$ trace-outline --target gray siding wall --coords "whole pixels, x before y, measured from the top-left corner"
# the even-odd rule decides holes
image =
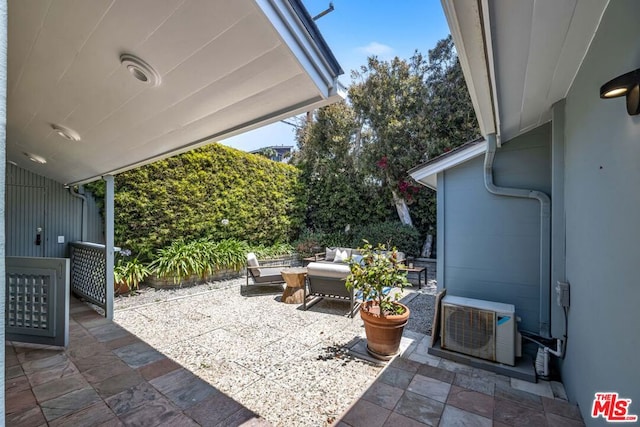
[[[450,294],[514,304],[518,315],[522,318],[520,329],[539,332],[539,314],[540,206],[538,201],[534,200],[495,196],[489,193],[484,186],[483,169],[484,155],[444,172],[439,182],[438,197],[439,238],[444,250],[439,249],[438,272],[439,286],[445,287]],[[513,140],[498,149],[494,164],[494,181],[496,185],[540,190],[550,195],[550,125],[545,125]],[[445,186],[440,187],[441,180]]]
[[[68,242],[81,240],[82,226],[82,202],[79,198],[73,197],[65,187],[61,184],[11,164],[7,164],[6,181],[7,185],[5,230],[6,234],[6,256],[68,257]],[[103,243],[102,222],[92,197],[89,195],[86,206],[87,232],[86,240],[98,243]],[[37,227],[42,227],[41,242],[40,246],[35,244]],[[64,236],[65,244],[57,243],[58,236]]]
[[[599,87],[612,78],[640,67],[640,26],[637,19],[640,14],[640,2],[633,0],[610,1],[588,53],[566,99],[565,114],[565,195],[566,231],[566,276],[571,285],[567,355],[563,365],[563,379],[570,398],[580,404],[586,423],[596,425],[589,414],[595,391],[616,391],[623,397],[632,399],[631,412],[640,415],[640,291],[639,265],[640,259],[640,116],[627,116],[624,98],[604,100],[599,98]]]

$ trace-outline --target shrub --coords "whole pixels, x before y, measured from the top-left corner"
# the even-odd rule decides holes
[[[246,255],[248,251],[248,246],[245,242],[241,242],[231,239],[226,239],[212,244],[209,250],[210,255],[207,261],[209,274],[211,274],[222,269],[230,269],[238,271],[243,268],[246,262]]]
[[[163,249],[159,249],[157,258],[150,264],[150,269],[160,278],[173,278],[175,284],[179,283],[184,279],[194,275],[202,276],[207,272],[207,267],[204,261],[210,256],[203,249],[201,242],[194,242],[188,244],[180,240]]]
[[[233,239],[225,239],[218,242],[199,240],[187,243],[180,240],[167,247],[157,251],[158,255],[150,266],[154,273],[161,278],[173,278],[176,284],[193,275],[204,277],[215,273],[223,269],[230,269],[238,271],[245,265],[247,252],[250,250],[247,244]]]
[[[293,246],[289,244],[285,243],[277,243],[271,246],[259,245],[250,247],[247,252],[251,252],[255,253],[257,258],[260,259],[276,258],[281,256],[285,256],[292,255],[295,251]]]
[[[140,282],[142,282],[150,273],[150,271],[145,264],[138,260],[138,258],[127,261],[119,259],[117,264],[114,268],[114,282],[118,284],[122,283],[126,284],[130,291],[137,290]]]
[[[397,222],[389,222],[366,225],[358,227],[354,230],[352,239],[349,246],[354,248],[362,245],[363,240],[369,241],[372,245],[377,246],[381,244],[390,247],[395,247],[400,251],[404,252],[408,256],[419,256],[421,249],[421,237],[419,232],[416,228]]]
[[[178,240],[191,241],[198,240],[217,241],[231,238],[266,245],[288,241],[298,234],[304,222],[304,191],[299,180],[300,172],[297,168],[217,144],[210,145],[123,173],[116,176],[115,213],[115,240],[118,245],[130,248],[143,258],[151,259],[156,251]],[[97,197],[104,197],[104,184],[97,182],[88,186]]]

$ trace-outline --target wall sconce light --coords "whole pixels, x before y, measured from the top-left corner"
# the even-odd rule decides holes
[[[600,97],[604,99],[609,98],[614,98],[622,96],[626,96],[627,111],[629,115],[636,115],[640,114],[640,69],[635,70],[617,77],[604,84],[600,89]]]

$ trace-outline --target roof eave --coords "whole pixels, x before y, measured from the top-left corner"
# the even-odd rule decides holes
[[[486,20],[478,2],[470,2],[466,0],[441,0],[444,11],[451,33],[476,115],[483,136],[493,133],[499,133],[497,122],[497,108],[494,104],[494,83],[490,58],[492,54],[491,49],[486,47],[485,38],[490,41],[489,24]],[[482,9],[486,9],[486,1],[482,0]]]
[[[307,73],[324,95],[328,97],[339,93],[341,87],[337,77],[345,73],[342,69],[310,16],[299,0],[256,0],[256,3],[271,22],[274,28],[296,57]]]
[[[409,171],[409,175],[418,182],[434,190],[437,190],[437,174],[446,170],[454,167],[479,156],[485,153],[487,145],[486,141],[482,141],[449,156],[444,157],[440,160],[434,159],[435,161],[428,162]]]

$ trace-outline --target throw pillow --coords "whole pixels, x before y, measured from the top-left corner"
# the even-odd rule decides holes
[[[327,247],[326,249],[325,256],[325,261],[333,261],[335,257],[337,248],[331,248]]]
[[[259,263],[255,254],[251,252],[247,254],[247,263],[248,267],[259,267]],[[259,268],[253,268],[250,270],[252,275],[256,277],[260,277],[260,272]]]
[[[348,256],[346,251],[343,251],[339,249],[337,249],[336,252],[333,262],[336,263],[343,263],[347,261],[348,260]]]

